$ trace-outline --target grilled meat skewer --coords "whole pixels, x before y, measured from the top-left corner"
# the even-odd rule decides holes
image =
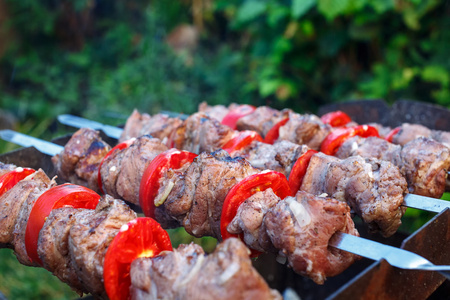
[[[157,299],[175,294],[184,299],[198,299],[198,290],[204,283],[203,278],[209,278],[210,289],[202,290],[202,297],[214,297],[218,299],[251,299],[255,296],[265,299],[282,299],[278,292],[271,290],[252,266],[247,247],[237,239],[229,239],[219,246],[208,257],[198,245],[182,245],[173,252],[154,258],[141,258],[131,266],[132,281],[131,292],[133,299]],[[108,247],[118,232],[122,230],[126,224],[136,219],[136,214],[122,201],[107,195],[101,198],[95,210],[66,206],[52,210],[40,232],[37,249],[43,266],[81,295],[88,292],[98,299],[108,299],[103,282],[103,263]],[[38,197],[55,185],[54,181],[48,178],[41,169],[18,183],[0,197],[1,234],[0,245],[13,249],[19,261],[24,264],[38,266],[37,262],[31,262],[25,248],[25,232],[31,208]],[[15,168],[11,165],[0,164],[0,176]],[[162,270],[174,267],[177,272],[166,275]],[[203,277],[194,276],[194,270],[200,269]],[[220,290],[220,295],[213,291]],[[149,296],[144,294],[150,290]]]

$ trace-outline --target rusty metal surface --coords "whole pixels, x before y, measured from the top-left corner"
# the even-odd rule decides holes
[[[392,267],[385,260],[374,264],[361,274],[352,280],[328,298],[329,299],[400,299],[426,299],[431,296],[444,283],[445,278],[437,272],[418,271],[404,270]],[[436,216],[413,234],[404,240],[401,247],[405,249],[421,255],[436,264],[450,265],[450,210],[448,209]],[[441,292],[450,297],[450,291],[445,290]]]

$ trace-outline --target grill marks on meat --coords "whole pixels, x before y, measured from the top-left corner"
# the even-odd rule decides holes
[[[341,158],[357,155],[365,157],[371,157],[392,162],[397,166],[405,177],[408,184],[408,188],[409,192],[429,197],[440,198],[445,190],[445,184],[447,176],[447,172],[450,168],[450,150],[442,144],[429,138],[421,137],[415,139],[402,146],[390,143],[383,139],[375,137],[364,138],[358,137],[353,137],[345,142],[340,148],[336,155]]]
[[[182,119],[176,118],[172,118],[167,115],[163,114],[156,114],[152,116],[145,113],[141,114],[135,109],[129,118],[128,118],[121,136],[119,139],[119,143],[129,139],[139,137],[145,135],[150,135],[156,138],[160,139],[164,142],[169,136],[172,131],[183,123]]]
[[[249,161],[254,167],[264,170],[266,169],[273,170],[283,173],[287,177],[289,176],[292,166],[302,154],[303,154],[310,149],[305,145],[299,145],[286,140],[282,140],[276,142],[272,145],[256,141],[252,142],[249,146],[237,151],[233,153],[233,157],[242,157]]]
[[[259,170],[251,166],[247,161],[242,158],[231,158],[226,151],[221,150],[211,153],[203,153],[196,157],[193,162],[187,169],[183,176],[178,176],[176,181],[164,204],[156,208],[156,214],[158,222],[164,222],[172,218],[184,227],[187,232],[197,237],[206,236],[212,236],[220,239],[220,220],[223,202],[229,190],[238,182],[248,176],[259,172]],[[169,184],[166,180],[163,185]]]
[[[290,110],[286,109],[281,111],[271,108],[267,106],[261,106],[257,107],[255,111],[243,117],[239,118],[236,125],[238,130],[252,130],[258,132],[263,138],[267,133],[273,126],[284,118],[288,117]]]
[[[62,152],[51,158],[59,177],[64,180],[73,183],[89,187],[97,192],[99,191],[97,183],[98,167],[102,160],[109,151],[112,148],[100,138],[99,132],[91,129],[83,128],[74,133]]]
[[[134,204],[139,204],[139,192],[140,182],[144,172],[149,163],[159,154],[169,149],[158,139],[146,135],[136,139],[131,146],[120,151],[116,151],[106,158],[103,163],[100,171],[102,180],[102,184],[105,192],[114,197],[123,199]]]
[[[358,258],[356,255],[328,246],[329,239],[337,232],[342,232],[359,236],[350,215],[350,207],[344,203],[330,198],[317,197],[299,190],[295,197],[289,197],[279,202],[269,210],[264,220],[268,234],[277,249],[281,249],[280,254],[287,257],[289,266],[296,272],[309,277],[319,284],[323,284],[326,277],[334,276],[342,272]]]
[[[131,291],[133,299],[245,299],[281,299],[281,295],[277,291],[269,289],[267,285],[260,276],[253,268],[248,257],[249,253],[247,248],[236,239],[231,238],[218,245],[213,253],[206,256],[200,246],[194,244],[183,245],[171,252],[166,252],[154,259],[143,258],[135,260],[132,264],[130,273],[132,286]]]
[[[174,148],[185,150],[199,154],[203,152],[211,152],[221,148],[227,142],[233,137],[234,131],[227,126],[223,125],[216,119],[211,118],[205,113],[200,112],[194,114],[189,117],[172,133],[170,138],[173,143]]]
[[[401,223],[401,218],[404,212],[405,208],[401,206],[403,198],[407,191],[407,184],[399,169],[389,162],[355,156],[342,160],[318,152],[312,157],[300,189],[315,195],[327,194],[331,197],[344,202],[346,201],[365,222],[372,231],[379,231],[384,236],[390,236],[397,230]]]
[[[289,121],[285,125],[280,127],[279,132],[279,139],[284,140],[288,140],[295,143],[302,145],[306,145],[312,149],[319,150],[322,142],[331,131],[331,127],[328,125],[323,123],[317,116],[309,114],[302,115],[292,112],[289,115]]]

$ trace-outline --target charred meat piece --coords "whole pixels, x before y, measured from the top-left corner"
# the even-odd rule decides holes
[[[229,190],[238,182],[248,176],[259,172],[259,170],[250,165],[247,161],[242,158],[231,158],[225,150],[219,150],[210,154],[204,152],[195,158],[192,164],[190,164],[183,175],[172,179],[172,183],[168,180],[163,182],[160,190],[165,190],[168,184],[174,184],[164,203],[156,209],[155,213],[158,221],[164,226],[164,221],[171,218],[175,220],[185,228],[187,232],[197,237],[206,236],[221,237],[220,232],[220,220],[223,202]]]
[[[281,295],[276,291],[270,289],[259,274],[252,267],[248,250],[243,243],[236,239],[230,238],[219,245],[212,254],[206,255],[200,247],[194,244],[181,246],[172,252],[166,252],[155,258],[144,258],[135,260],[132,264],[130,273],[132,285],[131,289],[132,299],[231,299],[281,299]]]
[[[96,191],[99,191],[97,183],[98,173],[98,166],[111,148],[108,144],[101,139],[99,132],[91,129],[83,128],[74,133],[62,152],[52,157],[52,161],[55,167],[58,176],[65,181],[81,185],[86,186]]]
[[[432,130],[422,125],[418,124],[403,123],[400,127],[400,131],[392,137],[392,142],[396,144],[403,145],[419,137],[426,137],[431,138],[435,140],[440,143],[444,144],[446,147],[450,147],[450,132],[446,131]]]
[[[172,131],[176,128],[181,125],[183,121],[178,118],[172,118],[167,115],[163,114],[156,114],[152,116],[145,113],[141,114],[136,110],[134,110],[131,116],[128,118],[124,128],[124,130],[118,142],[122,142],[129,139],[139,137],[145,135],[150,135],[153,137],[160,139],[164,142],[166,142]]]
[[[170,139],[173,144],[173,147],[182,150],[186,150],[194,153],[211,152],[221,148],[227,142],[233,137],[234,130],[233,130],[227,126],[223,125],[217,120],[210,117],[204,113],[195,113],[186,119],[183,124],[178,127],[175,131],[173,131]]]
[[[329,239],[337,232],[342,232],[359,236],[350,215],[350,207],[344,203],[330,198],[317,197],[299,190],[295,197],[288,197],[269,210],[264,220],[269,235],[276,248],[280,249],[280,255],[287,257],[289,266],[296,272],[309,277],[319,284],[323,284],[326,277],[338,275],[353,263],[357,259],[356,255],[328,246]]]
[[[286,109],[281,111],[271,108],[267,106],[260,106],[252,113],[240,118],[237,122],[237,129],[242,131],[243,130],[252,130],[258,132],[263,138],[271,128],[277,123],[288,116],[290,110]]]
[[[404,213],[405,209],[402,205],[404,196],[407,192],[407,184],[398,167],[389,162],[368,158],[364,159],[360,156],[355,156],[342,160],[317,152],[311,159],[300,190],[316,195],[327,194],[332,198],[345,202],[362,218],[372,231],[378,231],[384,236],[390,236],[397,230],[401,223],[401,218]]]
[[[7,173],[16,169],[16,167],[14,165],[10,164],[5,164],[1,162],[0,163],[0,176],[1,176]]]
[[[390,143],[383,139],[375,137],[364,138],[358,137],[353,137],[344,142],[336,154],[337,157],[344,158],[351,156],[358,155],[365,157],[371,157],[392,162],[397,166],[405,177],[408,184],[408,192],[430,197],[440,198],[445,190],[445,184],[448,171],[450,167],[450,150],[442,144],[429,138],[421,137],[413,140],[402,146]]]
[[[294,143],[302,145],[306,145],[312,149],[319,150],[322,142],[331,131],[331,127],[328,125],[323,123],[317,116],[308,114],[301,115],[293,112],[289,113],[289,121],[284,125],[280,127],[279,132],[279,140],[288,140]]]
[[[153,138],[149,135],[145,135],[138,138],[127,148],[113,153],[105,159],[100,170],[103,188],[106,193],[117,198],[123,199],[134,204],[139,204],[139,192],[140,182],[144,172],[149,163],[160,153],[168,149],[159,139]]]
[[[256,141],[252,142],[249,146],[234,152],[232,157],[242,157],[249,161],[254,167],[264,170],[267,169],[277,171],[283,173],[287,178],[289,175],[292,167],[299,157],[310,149],[304,145],[299,145],[286,140],[276,141],[273,145]]]

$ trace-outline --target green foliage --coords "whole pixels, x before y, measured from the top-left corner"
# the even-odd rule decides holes
[[[244,88],[249,92],[255,92],[261,97],[277,101],[277,106],[290,105],[299,110],[316,110],[318,106],[326,103],[354,98],[384,98],[390,103],[402,97],[437,103],[446,106],[450,105],[449,73],[450,61],[444,53],[448,52],[450,19],[447,18],[450,8],[445,2],[433,0],[421,1],[385,0],[381,1],[365,0],[299,0],[285,1],[267,0],[263,1],[247,0],[243,1],[215,1],[215,9],[227,17],[231,29],[242,39],[239,50],[246,55],[250,70],[250,77]]]

